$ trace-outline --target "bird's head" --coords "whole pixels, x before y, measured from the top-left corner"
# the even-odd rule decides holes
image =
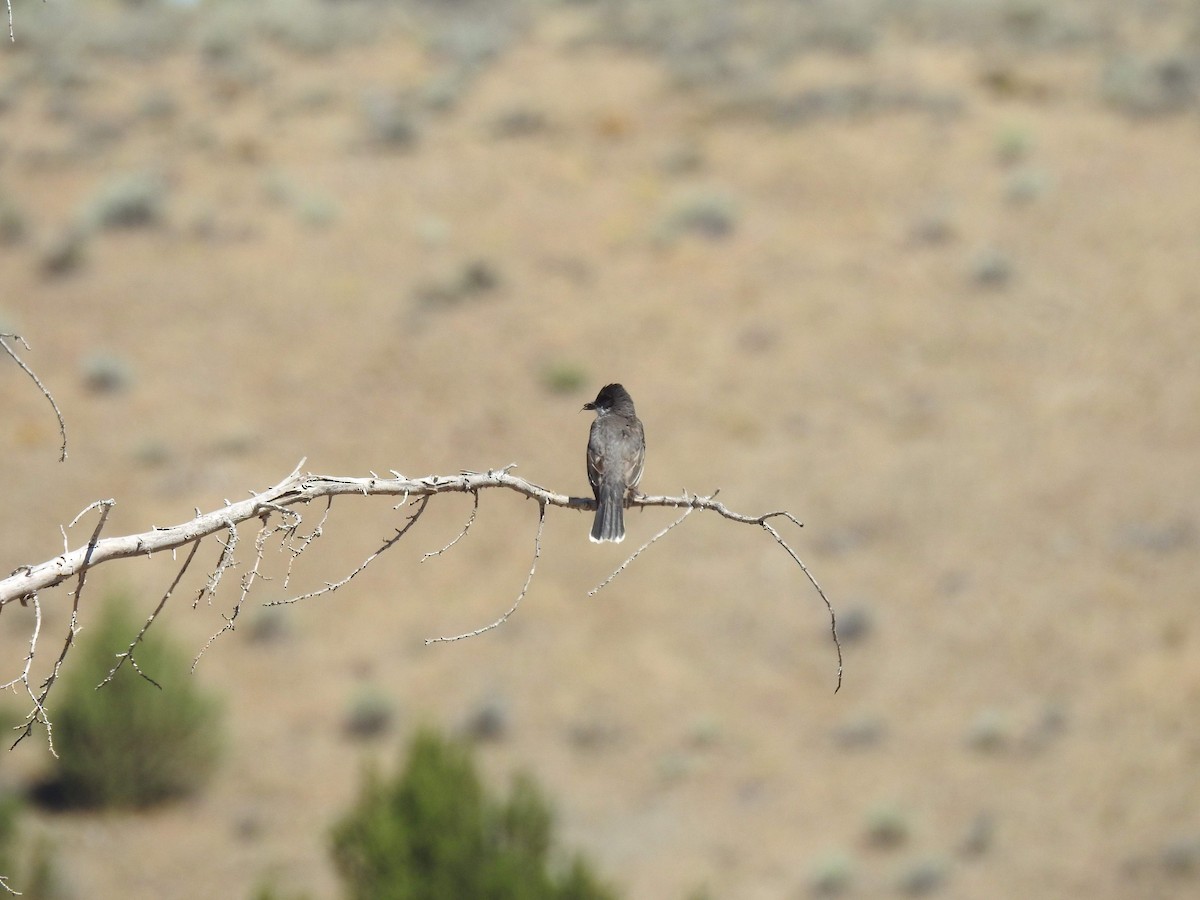
[[[620,383],[612,383],[602,387],[594,401],[584,404],[582,409],[594,411],[598,414],[606,413],[619,403],[625,402],[632,406],[632,398]]]

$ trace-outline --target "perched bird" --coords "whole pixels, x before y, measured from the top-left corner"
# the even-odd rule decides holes
[[[596,499],[596,512],[589,539],[594,542],[621,542],[624,538],[623,510],[626,497],[637,487],[642,474],[645,455],[645,442],[643,426],[636,414],[632,398],[621,384],[613,383],[602,387],[594,401],[584,405],[582,409],[596,411],[596,417],[591,426],[587,452],[588,477]]]

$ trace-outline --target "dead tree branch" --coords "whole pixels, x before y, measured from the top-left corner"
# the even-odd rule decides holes
[[[156,620],[184,576],[205,539],[213,537],[223,549],[192,602],[193,609],[205,600],[211,603],[226,572],[236,567],[240,525],[259,520],[250,567],[241,578],[238,594],[222,625],[199,652],[197,659],[223,634],[234,629],[243,605],[264,578],[261,568],[268,544],[274,539],[288,555],[286,589],[294,562],[323,532],[334,498],[346,495],[400,497],[396,510],[412,507],[405,522],[347,576],[310,592],[265,601],[266,606],[293,604],[340,590],[410,532],[436,494],[472,494],[473,510],[459,534],[442,548],[424,554],[421,561],[448,551],[466,537],[478,513],[480,492],[487,489],[508,489],[538,503],[538,521],[531,563],[522,586],[511,606],[493,622],[469,632],[426,640],[431,644],[474,637],[501,626],[514,614],[529,591],[542,550],[542,538],[548,507],[594,510],[594,499],[557,493],[511,474],[512,465],[488,471],[410,478],[393,471],[390,476],[342,477],[302,473],[303,459],[289,475],[271,488],[207,513],[198,512],[189,521],[132,535],[101,537],[114,500],[97,501],[82,512],[71,525],[94,508],[101,511],[88,543],[39,564],[22,566],[0,582],[0,611],[14,601],[35,610],[29,650],[19,674],[2,687],[22,687],[33,703],[18,742],[40,724],[53,734],[45,702],[77,635],[82,590],[91,568],[116,560],[189,548],[186,559],[138,634],[118,660],[105,682],[126,662],[139,671],[134,654],[137,646]],[[785,509],[754,516],[731,511],[713,495],[702,496],[684,492],[679,496],[634,496],[627,501],[630,507],[670,507],[683,510],[682,515],[635,551],[591,594],[608,585],[640,555],[696,511],[709,511],[733,522],[761,527],[789,555],[825,603],[837,657],[837,689],[841,686],[842,656],[833,606],[806,565],[777,529],[776,522],[802,523]],[[31,672],[42,631],[42,593],[73,578],[77,579],[65,641],[48,677],[35,688]],[[322,498],[325,502],[318,523],[305,535],[303,507]]]

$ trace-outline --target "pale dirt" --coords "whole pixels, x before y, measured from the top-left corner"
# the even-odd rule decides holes
[[[392,767],[407,736],[425,720],[456,728],[482,702],[498,697],[511,716],[508,736],[479,750],[495,784],[528,767],[556,798],[567,845],[584,849],[629,898],[678,898],[705,884],[716,898],[802,897],[813,871],[834,853],[852,857],[852,896],[887,895],[922,860],[945,872],[941,897],[1193,897],[1200,876],[1166,872],[1158,860],[1169,844],[1200,840],[1200,631],[1197,626],[1200,463],[1200,117],[1133,120],[1101,104],[1096,50],[1030,55],[1014,64],[1030,89],[997,95],[979,77],[994,60],[983,50],[889,39],[867,57],[811,57],[793,73],[799,85],[865,77],[961,98],[959,116],[902,109],[784,129],[672,89],[656,63],[572,40],[576,18],[547,19],[494,65],[453,112],[429,119],[415,151],[388,154],[361,145],[359,98],[368,86],[417,84],[433,65],[409,37],[312,59],[263,50],[275,77],[227,101],[215,99],[192,50],[150,65],[98,60],[79,107],[128,115],[150,87],[162,87],[179,105],[173,122],[132,125],[109,150],[62,161],[70,130],[46,118],[47,86],[29,80],[1,120],[0,184],[28,211],[33,240],[0,250],[0,311],[68,418],[71,458],[56,464],[57,429],[45,401],[14,367],[0,364],[4,569],[58,553],[61,525],[96,498],[116,498],[109,535],[175,522],[278,481],[299,461],[324,474],[448,473],[518,462],[518,474],[559,491],[584,493],[585,401],[609,379],[629,387],[648,432],[647,492],[714,491],[739,512],[789,508],[806,526],[786,533],[843,614],[866,613],[871,629],[846,645],[845,685],[834,695],[835,663],[822,601],[766,533],[696,514],[594,599],[586,592],[672,517],[662,509],[629,516],[630,539],[619,548],[589,544],[586,516],[551,509],[533,587],[508,625],[477,640],[426,648],[424,637],[476,628],[509,607],[529,567],[537,507],[489,492],[471,534],[442,558],[417,562],[459,532],[470,502],[441,497],[415,532],[344,591],[287,610],[284,640],[255,644],[242,629],[211,647],[196,676],[227,699],[228,757],[201,797],[148,814],[36,815],[81,898],[244,897],[264,876],[318,898],[338,895],[327,851],[328,828],[353,799],[366,760]],[[155,165],[171,182],[165,228],[97,235],[79,271],[46,279],[36,249],[112,173]],[[386,502],[345,499],[300,567],[296,591],[344,576],[402,521]],[[736,230],[727,238],[655,242],[655,230],[676,195],[717,190],[736,200]],[[84,606],[120,590],[149,610],[175,571],[170,559],[107,565],[90,577]],[[478,257],[499,271],[499,290],[448,308],[420,309],[415,289]],[[370,746],[347,739],[341,722],[365,686],[385,693],[398,708],[398,729]],[[161,625],[194,653],[218,626],[236,591],[233,577],[215,606],[192,612],[182,589]],[[1014,169],[996,157],[1001,135],[1014,128],[1031,139],[1024,166],[1046,178],[1041,194],[1021,205],[1004,197]],[[269,172],[335,204],[335,220],[318,228],[266,197]],[[99,352],[121,359],[134,373],[129,391],[98,397],[83,387],[83,361]],[[11,607],[0,625],[5,678],[20,670],[31,612]],[[527,137],[493,139],[489,124],[515,106],[542,112],[550,128]],[[976,255],[994,246],[1012,259],[1012,281],[989,289],[970,277]],[[893,807],[909,822],[908,840],[891,850],[866,841],[871,818]],[[68,605],[64,590],[48,594],[43,664],[57,651]],[[9,778],[22,779],[46,765],[42,742],[26,743],[3,761]],[[959,850],[978,815],[995,822],[989,849],[970,857]],[[543,373],[563,364],[584,373],[581,389],[554,394]],[[698,171],[671,175],[660,164],[680,144],[700,153]],[[941,215],[952,233],[942,244],[913,240],[916,224]],[[847,746],[838,733],[865,724],[879,733],[868,746]],[[322,89],[328,102],[314,111],[294,101]],[[3,48],[0,75],[24,59]],[[77,546],[92,528],[88,517],[68,537]],[[971,745],[986,730],[998,746]]]

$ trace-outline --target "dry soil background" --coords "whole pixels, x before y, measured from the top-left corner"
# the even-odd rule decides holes
[[[225,696],[231,735],[219,776],[200,797],[150,814],[33,814],[80,898],[243,897],[265,877],[315,897],[337,896],[327,829],[353,798],[365,760],[390,766],[419,722],[457,729],[484,709],[502,717],[503,735],[479,747],[490,778],[528,767],[555,796],[567,844],[586,850],[630,898],[787,898],[843,884],[849,897],[928,893],[959,898],[1193,896],[1200,887],[1200,628],[1197,624],[1200,460],[1200,131],[1195,4],[914,4],[901,16],[888,4],[642,4],[294,3],[146,5],[16,3],[17,44],[0,47],[0,319],[33,345],[28,356],[69,422],[70,460],[60,465],[51,410],[22,373],[0,359],[0,568],[41,561],[61,550],[60,528],[93,499],[116,498],[109,535],[178,521],[281,479],[303,456],[312,472],[438,474],[518,463],[518,474],[562,492],[584,493],[585,400],[610,379],[630,388],[648,432],[647,492],[714,491],[738,511],[789,508],[807,524],[789,535],[843,616],[847,674],[840,694],[821,601],[766,534],[696,514],[594,599],[586,592],[671,518],[662,510],[630,515],[630,540],[618,548],[588,544],[586,515],[552,510],[533,587],[510,623],[480,639],[426,648],[423,638],[485,624],[512,602],[530,562],[537,508],[514,497],[485,495],[471,536],[439,559],[417,561],[458,533],[470,502],[443,497],[414,533],[346,590],[285,611],[270,642],[245,627],[211,647],[195,676]],[[302,589],[349,573],[401,519],[386,502],[342,500],[301,568]],[[111,564],[93,572],[92,600],[123,590],[148,610],[175,572],[169,559]],[[175,602],[160,626],[198,651],[234,597],[226,592],[211,609]],[[345,734],[346,713],[366,694],[385,698],[397,716],[388,735],[366,744]],[[5,679],[20,671],[31,611],[11,607],[0,624]],[[2,761],[7,782],[26,785],[46,764],[44,746],[28,741]],[[66,594],[46,595],[48,635],[63,634]]]

